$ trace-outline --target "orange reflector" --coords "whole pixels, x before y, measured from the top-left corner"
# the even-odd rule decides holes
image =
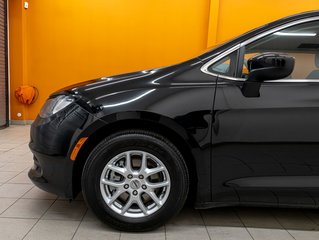
[[[89,137],[81,137],[83,138],[79,139],[73,150],[71,154],[70,158],[73,162],[76,159],[77,155],[80,150],[82,146],[88,138]]]

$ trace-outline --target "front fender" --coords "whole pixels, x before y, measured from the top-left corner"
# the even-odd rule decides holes
[[[195,133],[193,127],[189,130],[179,123],[185,124],[185,119],[181,120],[180,118],[174,119],[154,113],[139,111],[131,111],[129,112],[120,112],[107,115],[100,119],[92,118],[91,123],[86,126],[79,133],[75,134],[72,148],[69,151],[69,157],[72,151],[72,150],[80,138],[84,137],[88,137],[88,139],[82,147],[78,155],[86,154],[90,151],[92,146],[89,146],[93,141],[95,145],[104,138],[118,129],[118,128],[122,130],[132,125],[125,125],[133,122],[137,123],[142,121],[143,125],[133,125],[134,126],[139,126],[143,128],[148,125],[154,128],[149,130],[165,128],[168,129],[172,134],[177,136],[185,142],[184,146],[188,148],[187,150],[190,154],[189,158],[191,162],[190,170],[193,170],[192,174],[197,182],[197,192],[196,196],[197,202],[197,206],[210,201],[210,158],[209,143],[202,145],[203,141],[199,142],[197,138],[193,137]],[[74,178],[81,178],[76,174],[84,165],[86,159],[76,159],[75,166],[77,161],[81,161],[80,165],[74,169]],[[102,133],[103,138],[94,139],[98,133]],[[78,179],[73,181],[75,184],[80,181]],[[75,186],[73,187],[79,190],[80,188],[80,186]],[[193,118],[190,116],[185,116],[186,119]],[[209,136],[205,139],[209,142]],[[164,136],[170,138],[173,136]],[[199,133],[198,136],[203,134]],[[196,115],[200,115],[198,112]]]

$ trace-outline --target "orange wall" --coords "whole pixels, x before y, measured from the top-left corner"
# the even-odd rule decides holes
[[[29,9],[23,9],[22,0],[10,0],[10,22],[14,23],[10,27],[10,49],[14,49],[16,45],[21,47],[21,39],[15,37],[24,33],[22,43],[25,47],[23,54],[26,61],[22,61],[20,48],[11,52],[11,72],[11,94],[17,85],[21,84],[21,76],[14,75],[14,71],[24,70],[24,83],[36,86],[40,93],[38,100],[32,105],[25,107],[15,101],[13,94],[11,101],[11,119],[34,119],[43,103],[50,93],[70,84],[107,75],[162,66],[175,63],[194,56],[207,46],[207,28],[209,13],[209,0],[141,0],[137,1],[127,0],[29,0]],[[22,107],[24,111],[22,118],[16,117],[17,111]],[[21,15],[23,19],[23,26],[21,26]],[[20,64],[24,64],[22,69]]]
[[[269,0],[265,1],[251,0],[212,0],[213,4],[211,4],[211,14],[208,32],[208,46],[212,46],[225,41],[260,26],[283,17],[302,12],[319,9],[319,0]]]
[[[80,81],[113,74],[162,66],[175,63],[197,55],[208,46],[217,44],[270,21],[294,13],[317,9],[319,5],[318,0],[275,0],[264,1],[246,0],[126,0],[29,0],[29,9],[23,9],[23,0],[9,0],[11,87],[11,119],[20,120],[30,120],[35,118],[40,108],[50,93],[63,87]],[[40,96],[36,103],[30,106],[23,106],[15,100],[13,94],[15,88],[23,84],[35,85],[39,90]],[[20,111],[23,115],[20,119],[15,115]]]
[[[11,98],[10,101],[10,105],[11,115],[15,115],[19,112],[23,114],[24,117],[27,113],[25,107],[21,104],[13,97],[13,93],[12,89],[15,89],[20,86],[26,84],[25,77],[24,67],[23,61],[24,61],[23,32],[22,33],[23,25],[22,5],[22,1],[10,0],[9,2],[10,6],[9,11],[10,20],[9,21],[9,29],[10,27],[9,35],[10,43],[9,41],[10,50],[9,48],[10,54],[10,87],[11,91],[10,94]]]

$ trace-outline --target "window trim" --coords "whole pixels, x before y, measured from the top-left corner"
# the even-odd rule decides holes
[[[262,33],[244,41],[228,49],[217,56],[203,65],[200,70],[204,73],[210,75],[217,77],[222,77],[223,79],[227,79],[229,80],[243,82],[247,80],[244,78],[240,78],[227,76],[220,74],[213,73],[207,70],[213,64],[230,54],[242,48],[251,43],[260,39],[277,31],[290,27],[304,23],[309,22],[315,21],[319,20],[319,16],[315,16],[317,17],[312,17],[294,21],[289,23],[287,23],[269,30]],[[292,82],[296,83],[297,82],[314,82],[318,83],[319,81],[317,80],[304,80],[302,79],[286,80],[282,79],[284,80],[274,80],[264,81],[267,82],[282,82],[287,83]]]
[[[208,72],[229,77],[235,76],[237,75],[238,67],[237,65],[238,61],[239,49],[238,51],[234,51],[231,53],[220,59],[214,63],[209,66],[208,66],[207,70]],[[213,69],[210,69],[215,67],[213,66],[217,64],[217,66],[221,63],[222,63],[227,60],[230,60],[229,69],[227,69],[227,72],[217,71],[211,70]],[[235,62],[235,64],[232,63]]]

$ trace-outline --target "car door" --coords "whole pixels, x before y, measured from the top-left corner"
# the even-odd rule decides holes
[[[207,73],[214,74],[214,70],[220,70],[220,63],[227,59],[233,59],[231,64],[236,70],[233,76],[218,73],[219,78],[216,92],[212,128],[212,196],[213,202],[239,202],[243,204],[265,204],[294,205],[299,204],[312,206],[319,203],[318,191],[319,187],[319,21],[305,20],[301,23],[291,24],[287,27],[283,26],[266,34],[249,39],[229,51],[230,53],[217,62],[212,61],[212,65],[206,68]],[[295,58],[295,65],[293,73],[285,79],[266,81],[261,85],[259,97],[245,97],[242,93],[241,89],[248,73],[246,62],[249,58],[257,54],[266,52],[283,52]]]

